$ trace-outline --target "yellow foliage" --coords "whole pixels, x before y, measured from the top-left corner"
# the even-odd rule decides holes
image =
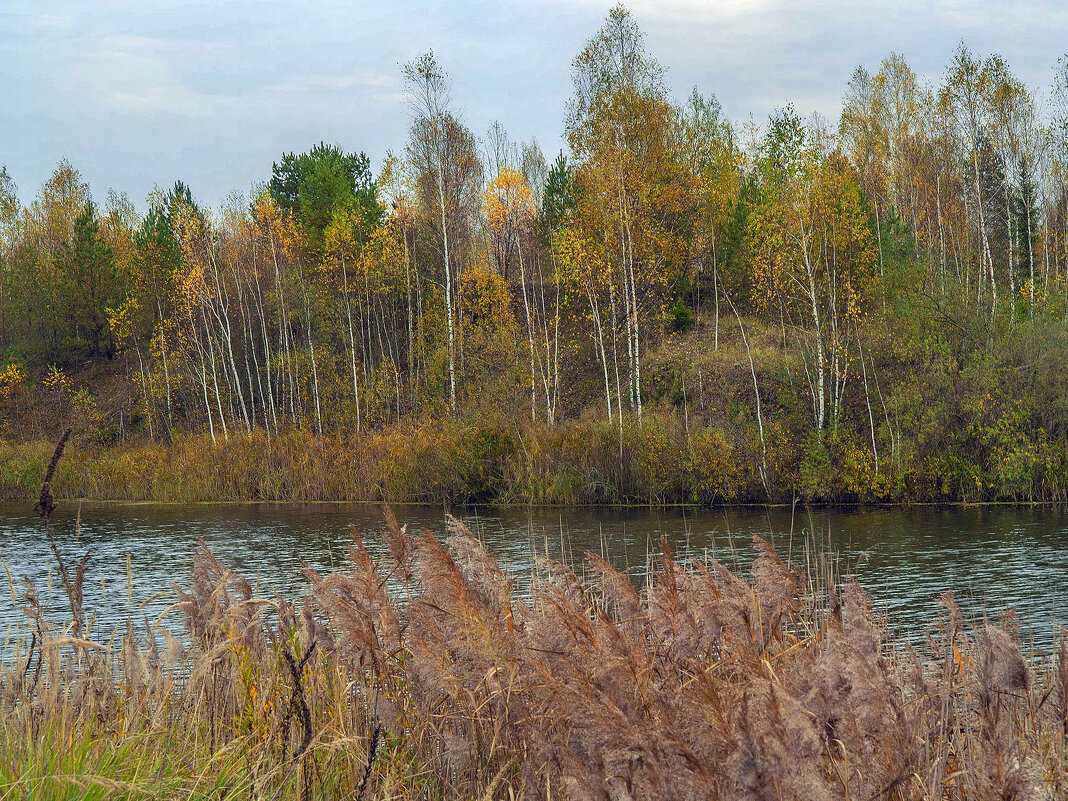
[[[133,316],[138,309],[138,302],[135,297],[131,296],[117,307],[105,309],[110,329],[117,342],[121,342],[127,339],[131,332]]]
[[[68,392],[71,387],[70,382],[63,370],[54,365],[49,366],[46,376],[42,382],[47,389]]]
[[[25,373],[22,367],[18,363],[10,362],[0,371],[0,399],[6,399],[11,397],[19,387],[23,385],[26,379]]]
[[[483,205],[486,218],[493,230],[499,234],[508,228],[520,224],[534,216],[536,210],[533,193],[520,172],[510,167],[504,167],[497,176],[488,183],[483,193]]]

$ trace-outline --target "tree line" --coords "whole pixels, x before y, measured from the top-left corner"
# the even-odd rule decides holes
[[[838,125],[784,106],[761,125],[731,123],[714,97],[697,92],[678,102],[630,13],[617,6],[572,63],[573,90],[565,118],[566,151],[549,160],[535,142],[514,141],[498,123],[480,138],[466,125],[445,69],[431,52],[402,67],[411,122],[408,138],[373,174],[368,157],[326,143],[281,157],[260,189],[208,209],[183,182],[150,194],[145,215],[114,191],[99,208],[77,170],[63,161],[32,203],[21,207],[6,172],[0,172],[0,407],[9,431],[45,433],[58,417],[77,418],[102,443],[133,437],[169,441],[179,432],[203,432],[219,443],[239,433],[357,434],[396,424],[499,417],[534,428],[594,417],[619,429],[664,414],[728,432],[766,494],[783,484],[780,452],[788,443],[799,452],[789,484],[846,459],[861,460],[870,494],[875,475],[906,477],[919,452],[943,448],[942,459],[972,459],[977,484],[1023,460],[1027,486],[1068,464],[1063,399],[1056,380],[1068,312],[1068,62],[1060,61],[1048,90],[1036,95],[997,54],[984,58],[959,45],[939,82],[927,83],[898,54],[850,76]],[[947,421],[970,431],[968,443],[948,439]],[[931,420],[933,401],[954,405]]]

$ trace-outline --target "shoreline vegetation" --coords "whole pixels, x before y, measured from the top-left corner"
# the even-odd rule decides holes
[[[0,663],[0,795],[43,800],[179,797],[194,799],[618,799],[641,798],[830,801],[834,799],[1023,799],[1059,797],[1068,790],[1068,654],[1062,637],[1050,653],[1025,657],[1011,611],[997,622],[965,620],[951,593],[942,595],[944,614],[915,646],[895,639],[858,584],[837,572],[840,562],[812,547],[802,563],[787,564],[758,536],[750,576],[739,576],[712,559],[676,562],[664,541],[641,588],[594,553],[573,566],[540,559],[529,592],[519,595],[492,555],[462,523],[447,516],[444,537],[400,526],[386,506],[388,552],[376,559],[355,535],[345,567],[326,576],[306,570],[307,591],[299,600],[259,598],[250,583],[221,564],[203,543],[194,549],[187,587],[175,589],[175,605],[154,622],[137,613],[136,576],[128,576],[125,609],[105,612],[126,622],[110,633],[83,604],[82,587],[92,579],[92,553],[79,560],[63,555],[45,521],[68,609],[45,609],[32,581],[11,582],[12,597],[27,619],[8,639]]]
[[[572,62],[573,91],[564,113],[565,151],[555,158],[494,124],[480,137],[463,118],[462,95],[432,52],[401,69],[411,127],[373,174],[369,157],[328,143],[280,155],[262,184],[211,209],[183,182],[151,192],[142,207],[113,190],[99,206],[79,171],[64,161],[28,205],[0,165],[0,498],[32,498],[59,432],[72,428],[71,453],[55,478],[59,496],[163,501],[254,500],[536,504],[1068,502],[1068,59],[1054,69],[1049,88],[1026,87],[1003,58],[957,47],[941,76],[925,82],[899,54],[845,77],[842,116],[835,122],[781,107],[761,125],[734,123],[709,93],[677,98],[633,16],[617,5]]]
[[[304,431],[236,433],[219,443],[204,435],[181,434],[168,443],[151,442],[106,444],[72,441],[54,477],[55,497],[69,500],[151,502],[325,502],[521,506],[684,506],[777,505],[878,506],[999,504],[1054,505],[1065,503],[1068,478],[1048,469],[1039,479],[1017,483],[1003,473],[979,474],[975,465],[966,477],[947,475],[942,457],[898,475],[888,469],[876,477],[868,463],[822,464],[814,471],[802,452],[785,447],[764,462],[773,468],[761,474],[756,454],[739,452],[711,428],[687,431],[678,418],[647,415],[643,421],[629,421],[623,429],[599,420],[571,421],[540,429],[477,420],[445,420],[419,426],[408,424],[352,436],[316,435]],[[0,501],[34,500],[48,467],[55,444],[44,441],[20,442],[0,438]]]

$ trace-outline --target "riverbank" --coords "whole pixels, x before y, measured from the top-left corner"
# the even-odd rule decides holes
[[[1029,445],[1019,453],[966,458],[958,453],[909,454],[895,462],[878,462],[852,439],[829,432],[821,441],[797,440],[784,430],[767,426],[764,454],[747,427],[693,425],[673,414],[648,414],[640,421],[629,419],[621,426],[602,419],[583,418],[553,426],[524,426],[491,418],[398,424],[362,434],[315,436],[305,431],[231,433],[226,439],[200,434],[178,434],[168,444],[133,438],[105,444],[74,436],[54,479],[56,497],[108,500],[175,502],[236,501],[342,501],[575,505],[580,504],[637,504],[641,505],[804,502],[879,504],[907,503],[1062,502],[1068,497],[1068,458],[1053,447],[1039,453]],[[0,440],[0,499],[23,500],[37,497],[55,442]]]
[[[953,799],[1058,797],[1068,789],[1068,656],[1062,643],[1051,658],[1029,660],[1022,652],[1015,618],[970,627],[950,594],[943,596],[944,616],[924,621],[933,636],[914,652],[892,636],[859,585],[834,574],[834,558],[788,564],[759,537],[750,579],[713,560],[676,561],[665,544],[642,588],[597,556],[573,567],[543,559],[533,573],[531,595],[520,594],[493,554],[464,526],[450,517],[445,538],[397,526],[387,511],[387,550],[377,559],[357,540],[341,573],[307,570],[300,604],[257,597],[252,586],[201,545],[192,557],[191,579],[167,617],[123,624],[112,634],[87,612],[81,590],[95,581],[94,568],[63,561],[62,546],[53,548],[70,610],[60,627],[31,582],[20,590],[30,620],[10,637],[0,667],[6,713],[0,721],[0,794],[44,799],[166,797],[255,799],[598,797],[669,798]],[[134,575],[112,605],[138,603]]]

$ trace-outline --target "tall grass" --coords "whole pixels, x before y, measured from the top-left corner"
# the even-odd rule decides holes
[[[85,562],[68,569],[55,549],[69,604],[66,626],[53,625],[57,610],[43,610],[31,581],[18,588],[26,628],[8,642],[0,676],[0,795],[6,798],[301,798],[852,799],[1011,799],[1062,797],[1067,793],[1068,659],[1064,646],[1044,661],[1024,659],[1012,618],[968,629],[950,594],[922,650],[892,641],[859,585],[838,578],[829,559],[791,566],[760,538],[750,577],[736,575],[714,559],[679,563],[664,543],[642,588],[593,553],[580,566],[539,561],[529,595],[518,595],[492,555],[460,521],[448,517],[445,538],[399,525],[387,507],[389,555],[377,561],[355,536],[345,570],[325,576],[308,569],[304,600],[258,597],[249,582],[226,568],[202,543],[192,555],[190,578],[171,607],[182,626],[131,617],[118,631],[98,637],[80,601]]]
[[[204,501],[323,501],[346,500],[412,502],[659,503],[765,498],[754,473],[748,473],[725,438],[701,434],[690,438],[678,420],[650,418],[643,422],[630,421],[622,428],[602,420],[571,421],[555,427],[521,428],[510,422],[446,420],[423,424],[405,423],[358,436],[353,433],[318,437],[296,429],[268,437],[264,431],[233,434],[216,442],[206,435],[178,434],[170,443],[129,442],[106,445],[80,441],[59,466],[55,481],[56,496],[111,500]],[[0,499],[34,499],[53,451],[51,443],[0,442]]]
[[[1065,501],[1068,484],[1068,451],[1017,443],[978,463],[959,459],[957,449],[878,466],[845,429],[799,439],[777,423],[768,422],[764,447],[740,419],[705,423],[656,408],[639,419],[609,422],[593,413],[546,427],[495,414],[432,420],[409,420],[362,432],[337,431],[317,437],[305,430],[230,432],[228,438],[177,432],[169,442],[153,442],[134,437],[102,443],[82,430],[54,477],[57,496],[106,500],[205,501],[349,501],[554,504],[790,502],[796,498],[828,502]],[[52,454],[52,444],[0,439],[0,499],[34,499]]]

